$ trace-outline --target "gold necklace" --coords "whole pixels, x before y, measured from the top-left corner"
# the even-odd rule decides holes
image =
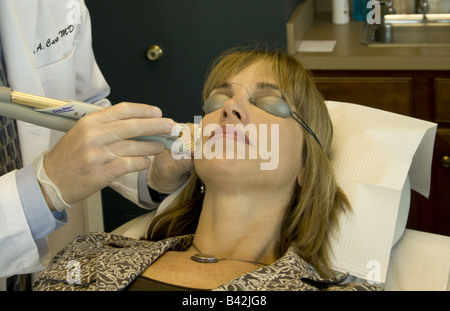
[[[192,257],[191,255],[191,260],[202,263],[216,263],[220,261],[227,260],[239,261],[243,262],[256,264],[258,265],[267,266],[268,264],[263,263],[259,262],[246,260],[231,258],[223,258],[219,259],[215,256],[214,255],[201,252],[194,242],[192,242],[193,247],[195,248],[198,253],[195,253]]]

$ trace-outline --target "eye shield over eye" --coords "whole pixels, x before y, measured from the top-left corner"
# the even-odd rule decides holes
[[[296,121],[309,133],[310,133],[320,146],[322,147],[320,141],[312,130],[300,116],[300,115],[295,112],[291,110],[289,105],[286,101],[281,98],[277,96],[265,96],[255,100],[252,98],[250,98],[251,103],[257,107],[275,116],[286,118],[291,116]],[[204,103],[203,110],[205,115],[213,112],[223,107],[225,101],[229,100],[231,98],[224,94],[219,93],[211,95]]]
[[[275,96],[265,96],[253,101],[252,99],[252,103],[259,108],[273,115],[280,117],[286,118],[291,116],[291,110],[289,106],[286,101],[279,97]],[[204,104],[203,109],[204,113],[207,114],[217,110],[223,107],[224,102],[230,99],[230,97],[224,94],[214,94],[207,99]]]

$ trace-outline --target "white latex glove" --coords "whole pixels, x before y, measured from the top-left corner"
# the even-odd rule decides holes
[[[160,109],[150,105],[131,103],[120,103],[101,111],[92,113],[80,119],[70,131],[64,135],[51,151],[44,157],[44,168],[49,178],[58,186],[63,198],[67,203],[71,204],[84,199],[107,186],[117,178],[127,173],[147,169],[151,162],[147,157],[161,153],[164,149],[163,143],[151,141],[140,141],[129,139],[135,137],[153,135],[170,134],[175,123],[172,119],[162,118],[162,113]]]
[[[181,156],[174,157],[171,150],[165,150],[161,153],[157,154],[153,159],[147,176],[147,183],[149,187],[161,193],[169,194],[179,188],[186,180],[190,175],[193,168],[193,163],[194,147],[188,150],[188,156],[179,157]],[[182,124],[186,127],[183,131],[184,135],[180,139],[187,145],[197,140],[199,138],[194,137],[197,127],[193,124],[190,123],[186,124]],[[190,137],[186,137],[186,135],[190,135]],[[187,125],[190,128],[186,128]]]

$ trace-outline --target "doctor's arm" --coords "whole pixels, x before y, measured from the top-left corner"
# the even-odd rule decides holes
[[[189,148],[189,156],[178,157],[175,160],[170,150],[166,150],[154,156],[147,174],[146,182],[152,194],[152,197],[158,197],[161,199],[161,194],[170,194],[182,186],[190,175],[193,169],[193,164],[194,148]],[[184,128],[182,137],[180,139],[184,142],[186,146],[190,145],[197,140],[196,133],[198,127],[191,123],[187,123]]]
[[[169,134],[175,124],[174,120],[162,118],[160,109],[145,104],[121,103],[101,111],[90,114],[80,119],[72,129],[64,135],[50,152],[45,155],[43,165],[48,178],[57,186],[65,203],[72,204],[86,198],[110,184],[119,177],[128,173],[147,169],[151,163],[149,156],[161,153],[164,149],[163,144],[158,142],[133,140],[132,137]],[[52,208],[52,202],[48,202]]]
[[[58,189],[65,203],[71,204],[84,199],[107,186],[117,178],[130,172],[147,170],[151,163],[149,156],[155,156],[157,163],[170,164],[173,160],[169,154],[163,153],[164,147],[160,142],[138,141],[129,138],[150,135],[169,134],[175,122],[170,119],[161,118],[161,112],[158,108],[143,104],[121,103],[99,112],[93,113],[83,118],[67,133],[59,141],[51,151],[43,157],[43,166],[48,177]],[[47,195],[46,188],[38,181],[34,165],[28,166],[0,177],[0,211],[4,217],[0,217],[0,277],[20,273],[34,272],[42,269],[35,241],[44,237],[67,222],[64,205],[54,206],[61,203]],[[174,165],[157,176],[163,179],[170,175],[170,183],[166,182],[162,185],[177,187],[179,182],[172,183],[178,178],[183,183],[187,170],[191,170],[191,166],[183,164],[179,166]],[[154,187],[161,189],[157,180]],[[163,189],[169,191],[169,187]]]
[[[66,214],[57,212],[51,213],[42,194],[34,172],[33,166],[29,165],[19,170],[13,171],[0,177],[0,212],[2,216],[0,219],[0,277],[8,276],[19,273],[23,273],[34,272],[42,269],[40,258],[36,242],[65,223]]]

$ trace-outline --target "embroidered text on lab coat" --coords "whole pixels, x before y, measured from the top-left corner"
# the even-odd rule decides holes
[[[49,48],[53,46],[59,42],[64,38],[74,33],[75,27],[74,25],[68,25],[68,26],[62,29],[56,34],[52,37],[48,38],[45,42],[39,42],[39,43],[36,48],[33,52],[33,54],[37,53],[45,49],[45,48]]]

